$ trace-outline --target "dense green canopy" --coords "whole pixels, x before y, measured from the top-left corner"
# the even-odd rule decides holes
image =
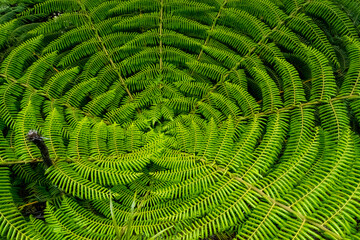
[[[49,0],[41,1],[3,2],[0,6],[0,124],[2,131],[0,138],[0,239],[156,239],[360,239],[360,143],[359,132],[360,110],[360,0],[117,0],[111,1],[89,0]],[[40,132],[54,165],[45,170],[40,150],[27,137],[30,130]]]

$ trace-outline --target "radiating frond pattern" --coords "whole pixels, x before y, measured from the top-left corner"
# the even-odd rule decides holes
[[[102,1],[95,0],[46,0],[9,19],[0,16],[0,49],[8,49],[0,55],[0,166],[0,236],[6,239],[116,239],[115,220],[119,227],[122,239],[147,239],[155,236],[167,239],[212,239],[216,236],[238,239],[360,239],[360,30],[359,23],[360,1],[314,0],[127,0]],[[44,171],[39,149],[25,137],[30,130],[37,130],[43,137],[54,165]],[[26,215],[21,209],[35,201],[44,205],[43,219]],[[7,42],[12,35],[20,36],[17,41]]]

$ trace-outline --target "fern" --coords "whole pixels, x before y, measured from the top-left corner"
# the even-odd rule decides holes
[[[359,0],[255,0],[251,1],[237,0],[144,0],[109,1],[91,0],[47,0],[14,9],[0,9],[0,108],[0,239],[306,239],[359,239],[360,163],[360,79]],[[30,130],[37,130],[47,147],[53,165],[45,170],[40,150],[26,138]]]

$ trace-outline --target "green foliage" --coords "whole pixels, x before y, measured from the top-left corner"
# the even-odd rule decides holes
[[[360,239],[360,31],[360,0],[200,0],[117,0],[111,1],[89,0],[0,1],[0,130],[0,239],[9,239],[300,239]],[[44,170],[39,149],[27,139],[28,130],[36,130],[42,135],[54,165]]]

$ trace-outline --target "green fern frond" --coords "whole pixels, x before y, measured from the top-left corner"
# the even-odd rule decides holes
[[[34,169],[28,164],[26,165],[20,165],[14,166],[14,171],[24,182],[29,183],[38,184],[41,186],[49,185],[49,181],[43,176],[39,177],[38,175],[39,171],[36,171],[39,169]]]
[[[334,97],[337,91],[336,86],[335,79],[328,61],[323,54],[319,52],[313,48],[308,48],[308,54],[310,67],[311,71],[312,83],[312,91],[311,93],[312,99],[317,99],[322,100],[327,99],[331,97]]]
[[[275,198],[286,193],[294,186],[299,183],[299,181],[305,174],[307,169],[310,168],[314,161],[313,159],[317,156],[319,144],[319,134],[317,130],[312,138],[308,138],[309,142],[304,143],[299,150],[289,157],[290,159],[279,164],[277,168],[263,179],[259,184],[262,190],[271,196]],[[282,157],[285,158],[285,155]]]
[[[269,168],[274,162],[277,157],[281,151],[282,145],[285,137],[288,124],[288,114],[284,113],[278,113],[270,117],[266,133],[261,143],[255,150],[251,158],[244,159],[243,164],[237,172],[241,177],[245,179],[249,182],[256,182]]]
[[[301,80],[297,71],[294,67],[293,65],[282,59],[276,58],[276,65],[275,67],[277,71],[282,78],[283,82],[284,95],[285,105],[295,105],[299,103],[307,101],[306,100],[304,91],[302,87]]]
[[[233,121],[232,117],[229,117],[227,121],[224,124],[220,132],[219,138],[219,145],[216,150],[216,154],[213,160],[215,162],[220,162],[225,158],[226,158],[228,154],[232,149],[234,144],[233,144],[236,139],[237,131],[236,127]]]
[[[51,0],[35,5],[33,9],[30,9],[24,12],[23,15],[27,15],[35,13],[36,14],[47,14],[52,13],[58,11],[65,12],[63,11],[74,10],[78,10],[80,7],[78,3],[78,2],[71,0]]]
[[[10,173],[9,168],[5,167],[0,167],[0,180],[1,192],[2,196],[1,201],[0,213],[1,219],[0,217],[1,230],[0,235],[9,239],[42,239],[34,230],[32,225],[25,221],[24,217],[22,216],[13,202],[11,192],[11,185],[9,177]]]
[[[19,78],[22,74],[23,69],[28,60],[34,58],[34,53],[39,47],[41,43],[43,38],[42,36],[39,36],[34,38],[30,39],[23,43],[11,52],[1,64],[0,69],[0,73],[4,75],[8,82],[10,82],[12,77],[13,78]]]
[[[238,1],[231,2],[228,7],[234,7],[238,6],[239,8],[244,10],[250,13],[250,14],[259,18],[264,18],[265,22],[267,22],[268,23],[270,27],[274,27],[279,24],[280,24],[285,20],[287,16],[286,15],[274,2],[267,0],[258,0],[249,2],[241,0],[236,0]]]
[[[196,99],[195,98],[185,97],[180,97],[182,98],[169,99],[171,100],[167,102],[167,106],[168,106],[177,110],[179,110],[185,112],[189,112],[196,101]]]
[[[119,4],[117,1],[104,1],[106,2],[100,1],[86,1],[85,3],[84,1],[84,6],[88,8],[88,9],[92,11],[89,14],[94,23],[98,23],[110,16],[111,16],[111,10]]]
[[[37,27],[29,32],[31,34],[37,34],[37,35],[53,33],[54,32],[69,28],[74,25],[74,26],[79,27],[86,23],[87,22],[87,18],[85,14],[71,12],[73,13],[64,13],[56,18],[53,18],[52,20],[45,22],[42,23]]]
[[[47,208],[46,215],[49,220],[49,224],[53,231],[57,232],[63,239],[64,237],[68,238],[89,239],[90,236],[94,234],[96,239],[101,239],[105,237],[107,235],[96,233],[92,233],[86,230],[84,230],[80,227],[84,224],[81,218],[79,223],[74,222],[73,218],[71,218],[64,216],[64,213],[60,210],[55,210],[54,207],[49,205]],[[77,218],[79,219],[78,215]]]
[[[232,29],[221,26],[216,26],[216,27],[213,31],[213,35],[212,37],[228,45],[237,50],[238,54],[242,55],[243,56],[249,53],[256,45],[251,39],[244,35],[239,35],[236,31],[235,33]]]
[[[340,102],[329,102],[329,104],[325,104],[319,107],[319,111],[320,119],[322,122],[324,130],[328,132],[329,136],[330,137],[334,139],[340,139],[343,133],[344,129],[346,129],[349,124],[349,119],[346,113],[346,108],[344,104]],[[332,116],[332,118],[329,117]]]
[[[81,75],[82,80],[83,79],[87,79],[96,77],[97,73],[105,66],[110,63],[108,58],[104,52],[100,51],[101,52],[97,52],[91,56],[84,66],[84,69]]]
[[[210,93],[209,96],[209,101],[211,105],[215,106],[219,109],[220,109],[223,114],[233,116],[235,117],[241,115],[241,112],[234,102],[227,99],[222,95],[217,93]]]
[[[233,98],[234,98],[241,109],[245,114],[246,115],[253,115],[258,112],[260,111],[259,106],[256,102],[254,98],[250,95],[248,93],[246,90],[236,84],[228,83],[229,82],[225,83],[225,87],[231,94]]]
[[[342,183],[340,180],[344,178],[348,172],[348,167],[353,161],[353,154],[352,150],[354,147],[354,142],[350,135],[350,131],[345,131],[340,140],[338,146],[332,146],[333,144],[329,143],[325,146],[324,155],[324,160],[319,163],[314,170],[305,180],[290,193],[283,196],[283,199],[287,201],[290,207],[303,214],[306,215],[313,213],[320,205],[322,199],[339,187]],[[308,205],[309,201],[311,201],[312,205]],[[326,150],[328,149],[332,149],[332,151]],[[313,178],[309,176],[317,176]]]
[[[10,145],[7,139],[2,136],[0,138],[0,148],[1,146],[0,155],[0,163],[4,163],[14,161],[18,160],[17,159],[15,155],[14,150]]]
[[[49,140],[47,141],[51,158],[55,161],[66,158],[66,148],[65,146],[62,138],[63,134],[63,130],[65,123],[63,116],[60,114],[56,108],[54,108],[54,109],[49,115],[46,120],[46,125],[44,128],[44,134]]]
[[[92,92],[95,86],[95,79],[89,79],[91,80],[81,82],[72,88],[64,95],[62,99],[64,103],[70,105],[70,106],[79,108],[83,103],[85,99],[89,94],[91,92]]]
[[[143,12],[151,12],[156,11],[159,9],[160,5],[159,1],[155,3],[151,1],[129,0],[131,1],[129,1],[123,2],[119,4],[110,11],[111,14],[121,14],[132,13],[138,11],[139,8],[141,8]]]
[[[340,92],[341,94],[346,95],[355,95],[353,94],[359,95],[359,81],[360,75],[359,77],[360,68],[359,64],[360,56],[360,42],[354,39],[348,38],[349,43],[347,46],[347,50],[349,54],[350,61],[350,65],[344,81],[341,87]]]
[[[67,88],[71,81],[72,81],[76,78],[79,71],[78,67],[74,67],[76,68],[69,69],[59,72],[52,77],[52,78],[48,80],[48,82],[44,85],[43,90],[45,94],[52,98],[60,98],[62,95],[63,91]]]
[[[47,175],[51,178],[53,183],[65,192],[78,197],[88,199],[106,199],[108,195],[107,192],[108,192],[106,188],[91,181],[85,178],[81,177],[81,175],[76,172],[70,165],[65,162],[59,162],[47,170]],[[116,197],[118,194],[112,194]]]
[[[2,100],[1,102],[1,106],[0,110],[1,118],[8,126],[13,127],[16,121],[17,115],[16,113],[20,110],[19,109],[18,99],[21,95],[24,89],[24,88],[19,85],[19,84],[14,83],[10,83],[8,84],[2,84],[0,87],[0,92]]]
[[[58,64],[58,66],[68,66],[71,64],[84,57],[89,56],[96,53],[97,51],[101,46],[101,44],[95,39],[91,39],[89,40],[84,42],[80,44],[79,44],[75,47],[64,57],[61,60]]]
[[[178,33],[174,31],[164,30],[163,32],[162,39],[163,43],[167,45],[175,47],[189,51],[194,52],[200,52],[201,50],[201,41],[189,37],[183,34]],[[150,42],[146,40],[147,44]],[[157,35],[158,37],[158,33],[156,31]]]
[[[127,121],[128,118],[132,119],[135,113],[136,109],[136,104],[134,103],[129,103],[127,104],[122,106],[118,108],[113,110],[108,113],[107,114],[105,119],[110,122],[113,123],[122,124]]]
[[[216,66],[215,64],[209,64],[196,62],[192,62],[187,64],[189,68],[195,72],[199,73],[207,77],[209,77],[213,80],[218,81],[222,80],[224,75],[227,73],[227,70],[224,68],[220,66]]]
[[[240,136],[239,141],[235,143],[235,145],[233,149],[227,157],[219,161],[219,166],[224,167],[224,169],[228,169],[232,172],[236,172],[239,168],[243,166],[245,159],[249,159],[253,156],[253,152],[257,143],[261,136],[265,120],[257,117],[254,117],[248,125],[245,130]]]
[[[259,41],[262,37],[267,35],[270,31],[269,27],[255,17],[248,13],[234,8],[226,8],[224,11],[224,17],[219,19],[219,22],[226,26],[235,28],[236,29],[243,33],[251,36],[254,40],[255,41]]]
[[[197,112],[198,113],[202,114],[207,120],[213,119],[216,123],[220,123],[222,120],[226,119],[225,115],[221,113],[222,112],[216,109],[208,103],[204,102],[198,102],[197,107],[198,107]]]
[[[226,230],[231,226],[235,226],[237,224],[243,219],[245,214],[249,213],[249,209],[248,206],[253,206],[256,202],[256,198],[251,192],[250,194],[250,189],[247,189],[241,186],[237,186],[236,190],[234,189],[231,193],[226,195],[222,195],[222,198],[225,198],[221,205],[217,208],[212,211],[205,217],[201,218],[188,227],[183,230],[180,234],[183,239],[195,239],[203,237],[213,233],[220,232]]]
[[[179,196],[188,196],[192,194],[198,194],[203,192],[203,189],[205,189],[210,185],[214,183],[219,177],[218,173],[215,171],[211,171],[211,169],[207,169],[206,173],[203,175],[197,175],[193,178],[184,181],[178,184],[174,184],[170,186],[163,189],[160,189],[153,193],[163,198],[175,198]],[[195,189],[191,191],[190,190],[190,189]]]
[[[42,80],[49,69],[52,69],[53,64],[57,56],[56,52],[51,53],[44,55],[46,56],[41,57],[29,67],[23,77],[19,79],[19,81],[25,84],[33,87],[37,89],[41,88],[43,84]]]
[[[329,24],[337,31],[342,35],[351,37],[358,38],[358,35],[353,25],[347,16],[334,4],[330,1],[324,0],[319,1],[312,1],[307,4],[305,8],[305,11],[316,16],[324,19],[328,19],[327,23]]]
[[[280,108],[282,105],[282,101],[281,101],[279,92],[280,92],[273,79],[268,75],[266,71],[253,67],[250,71],[259,87],[261,88],[263,99],[263,111],[271,110],[275,110],[276,108]]]
[[[67,32],[57,39],[53,41],[49,44],[43,49],[43,52],[46,53],[57,51],[61,51],[72,46],[92,38],[94,34],[94,33],[90,26],[86,23],[84,23],[84,25],[78,28],[76,28]]]
[[[45,239],[52,238],[55,240],[60,240],[64,237],[62,235],[58,234],[53,234],[52,228],[51,228],[47,225],[41,220],[37,219],[32,216],[30,216],[30,221],[34,226],[34,228],[37,234],[43,238],[39,238],[41,239]]]
[[[274,41],[280,46],[285,48],[286,49],[291,52],[293,52],[302,56],[306,54],[306,51],[300,40],[296,34],[292,32],[289,28],[282,26],[280,28],[276,29],[275,30],[271,36]]]
[[[273,43],[268,43],[266,44],[262,43],[257,47],[255,52],[259,54],[260,57],[268,63],[273,64],[274,64],[275,59],[284,59],[283,55],[279,47],[275,46],[277,45]]]
[[[242,58],[238,56],[238,55],[231,51],[229,51],[225,49],[219,49],[215,47],[210,46],[206,46],[205,48],[204,46],[204,52],[206,53],[214,59],[218,62],[222,62],[223,65],[228,68],[231,69],[235,68],[236,65],[240,62],[241,62]]]
[[[208,3],[199,2],[188,0],[183,1],[177,0],[169,0],[164,3],[164,8],[168,11],[174,14],[183,14],[185,15],[195,13],[199,14],[199,13],[203,12],[207,12],[211,10],[215,10],[215,7]]]
[[[0,25],[0,33],[1,31],[0,40],[0,49],[2,49],[8,39],[10,34],[9,34],[15,27],[17,22],[18,21],[14,19],[14,20],[4,23]]]
[[[304,14],[297,14],[290,19],[288,23],[288,27],[295,31],[310,41],[311,41],[314,46],[329,59],[333,63],[337,66],[339,65],[335,52],[329,40],[321,29],[312,21],[310,17],[309,17]]]
[[[87,117],[84,117],[78,124],[75,129],[73,134],[72,135],[70,140],[70,144],[71,148],[69,149],[68,150],[68,155],[69,157],[78,159],[83,158],[87,158],[90,154],[89,142],[90,138],[89,139],[90,127],[91,123]]]
[[[98,166],[103,167],[121,170],[127,170],[138,171],[142,169],[150,162],[150,158],[153,153],[148,149],[144,148],[146,149],[139,149],[139,150],[132,153],[122,154],[118,155],[114,158],[109,157],[107,158],[95,159],[95,164],[100,165]],[[160,151],[161,149],[157,150]]]
[[[40,152],[38,148],[33,144],[27,140],[27,135],[30,130],[38,129],[37,118],[36,118],[34,106],[30,103],[18,114],[18,118],[15,127],[15,153],[18,159],[25,160],[34,160],[40,157]]]
[[[141,173],[137,173],[130,171],[117,171],[111,168],[108,169],[104,168],[100,168],[93,163],[81,160],[79,160],[74,163],[73,167],[76,172],[85,179],[89,179],[91,181],[99,184],[103,186],[117,185],[122,184],[126,184],[131,182],[143,174]]]
[[[206,93],[210,91],[211,87],[211,85],[207,83],[182,81],[179,81],[174,84],[182,91],[182,92],[187,94],[197,96],[201,98],[205,96]]]
[[[347,235],[352,235],[356,228],[357,223],[354,219],[358,214],[359,183],[360,182],[358,178],[359,165],[357,160],[352,167],[351,171],[347,177],[344,184],[335,192],[333,193],[327,201],[329,201],[322,208],[318,209],[312,217],[321,220],[321,225],[326,226],[332,231],[342,236]]]
[[[177,15],[165,15],[163,19],[163,27],[170,30],[182,33],[186,35],[192,34],[197,36],[200,37],[206,37],[206,33],[208,30],[208,26],[202,24],[193,20]]]
[[[83,107],[84,111],[92,115],[98,116],[102,115],[102,114],[106,108],[108,108],[112,101],[114,101],[114,99],[116,95],[116,90],[113,90],[106,92],[98,96],[92,100],[86,105]]]
[[[142,26],[146,25],[148,30],[154,27],[156,27],[159,23],[159,13],[147,13],[140,15],[126,18],[122,20],[118,23],[114,25],[114,29],[118,31],[122,31],[138,29]]]
[[[179,151],[171,150],[164,150],[164,153],[158,158],[154,158],[153,161],[160,166],[169,169],[184,169],[184,168],[188,169],[196,166],[197,164],[196,163],[198,159],[193,155],[187,154]]]
[[[278,238],[280,239],[299,238],[304,238],[302,239],[310,238],[312,239],[321,238],[318,228],[317,228],[310,224],[305,221],[307,220],[303,220],[293,217],[289,218],[281,228],[278,234]]]
[[[249,219],[245,225],[238,230],[237,238],[242,239],[251,239],[260,237],[267,238],[273,238],[277,233],[280,227],[285,224],[286,219],[288,218],[288,214],[285,210],[278,207],[273,203],[267,203],[261,202],[257,207],[252,213]],[[268,231],[269,228],[272,231]],[[259,218],[261,219],[259,222]]]

